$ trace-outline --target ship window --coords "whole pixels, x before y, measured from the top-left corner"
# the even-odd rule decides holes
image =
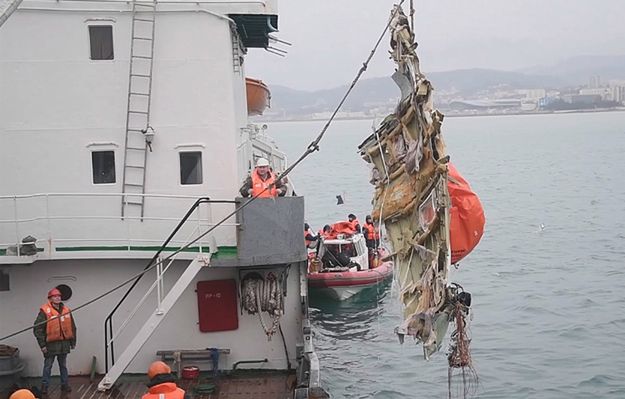
[[[180,152],[180,162],[181,184],[185,185],[194,184],[202,184],[202,152]]]
[[[61,284],[56,287],[61,293],[61,297],[62,301],[66,301],[70,299],[72,296],[72,290],[69,286],[65,284]]]
[[[92,156],[93,184],[115,183],[116,179],[115,172],[115,162],[114,151],[93,151]]]
[[[98,26],[89,26],[90,43],[91,53],[90,60],[114,60],[112,26]]]

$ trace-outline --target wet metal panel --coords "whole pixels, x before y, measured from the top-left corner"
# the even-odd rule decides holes
[[[298,262],[308,259],[303,238],[304,210],[304,197],[278,197],[257,199],[241,210],[237,215],[237,220],[239,224],[238,235],[238,257],[247,264],[260,265]],[[246,199],[239,199],[241,205],[245,204]]]

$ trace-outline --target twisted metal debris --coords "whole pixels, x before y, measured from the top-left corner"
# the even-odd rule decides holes
[[[392,77],[401,89],[402,97],[394,114],[389,115],[375,132],[359,148],[362,156],[371,165],[371,181],[375,188],[372,217],[384,223],[388,239],[392,247],[400,290],[400,299],[404,308],[404,322],[395,329],[401,343],[407,334],[423,344],[425,358],[439,349],[448,326],[452,309],[450,299],[454,293],[447,286],[451,252],[449,237],[449,213],[450,201],[447,186],[447,163],[449,159],[441,133],[442,114],[434,110],[432,100],[432,85],[420,71],[419,60],[415,52],[417,46],[407,18],[401,9],[396,7],[393,11],[390,25],[391,39],[391,58],[397,63],[397,70]]]

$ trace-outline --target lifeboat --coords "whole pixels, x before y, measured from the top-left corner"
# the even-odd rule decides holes
[[[388,256],[388,252],[383,248],[371,249],[367,248],[364,236],[359,233],[350,234],[346,233],[341,233],[329,237],[321,238],[317,252],[309,255],[308,287],[312,294],[336,300],[345,300],[392,277],[393,271],[393,261],[382,261]]]
[[[271,95],[268,87],[261,80],[250,78],[246,78],[246,85],[247,105],[248,115],[252,116],[257,115],[262,115],[265,109],[270,106]]]

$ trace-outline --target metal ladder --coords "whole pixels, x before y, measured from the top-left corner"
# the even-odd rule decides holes
[[[237,73],[241,72],[241,52],[239,36],[235,26],[231,24],[231,36],[232,40],[233,58],[233,72]]]
[[[143,221],[145,202],[145,188],[147,157],[148,147],[151,152],[151,139],[154,133],[150,123],[155,23],[156,1],[140,1],[132,0],[132,22],[127,111],[123,175],[121,213],[122,218],[127,217],[138,217]]]
[[[18,7],[23,0],[0,0],[0,28],[6,21],[11,15]]]
[[[164,271],[159,270],[156,280],[138,305],[139,307],[150,293],[157,287],[158,306],[137,333],[118,359],[99,383],[98,390],[102,391],[110,389],[132,361],[142,347],[147,341],[176,302],[194,280],[196,276],[203,267],[209,266],[212,253],[206,255],[201,255],[195,258],[189,265],[161,301],[160,298],[163,291],[162,275]],[[135,314],[136,309],[131,314],[131,316]],[[120,329],[124,329],[125,323]]]

